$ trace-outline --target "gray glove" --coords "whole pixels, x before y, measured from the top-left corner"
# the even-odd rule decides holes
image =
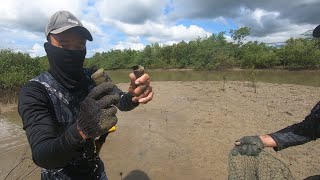
[[[79,116],[77,121],[79,129],[84,133],[86,137],[90,138],[94,138],[102,135],[103,134],[107,133],[109,129],[117,123],[117,119],[116,114],[117,110],[114,104],[117,104],[119,101],[119,95],[109,95],[112,91],[115,85],[111,82],[105,82],[93,88],[81,104]]]
[[[264,147],[264,145],[262,141],[259,136],[245,136],[238,140],[236,141],[235,146],[231,151],[231,154],[234,156],[238,155],[239,153],[242,155],[253,156],[257,156],[261,152]]]

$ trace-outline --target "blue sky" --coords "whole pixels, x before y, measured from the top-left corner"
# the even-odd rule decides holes
[[[198,37],[206,37],[214,33],[225,31],[227,40],[231,41],[229,33],[230,29],[236,29],[240,27],[246,26],[251,28],[251,35],[247,37],[247,41],[274,42],[281,42],[285,41],[291,37],[295,38],[300,37],[302,33],[312,29],[319,24],[320,12],[317,7],[320,7],[320,1],[316,0],[298,0],[294,1],[288,0],[277,1],[273,0],[265,1],[233,0],[220,1],[216,0],[123,0],[57,0],[53,1],[49,0],[12,0],[0,2],[0,36],[1,40],[0,45],[1,49],[7,48],[17,51],[26,52],[33,56],[44,56],[43,44],[46,40],[44,30],[48,20],[52,14],[59,10],[67,10],[71,12],[79,18],[87,29],[92,33],[94,41],[88,42],[87,49],[88,53],[87,58],[98,52],[108,51],[111,49],[124,49],[129,48],[139,50],[143,49],[147,45],[153,43],[165,44],[170,45],[179,42],[183,40],[187,42]]]

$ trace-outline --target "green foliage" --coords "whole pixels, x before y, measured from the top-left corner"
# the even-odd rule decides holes
[[[112,50],[108,52],[104,52],[100,53],[98,52],[91,58],[86,59],[85,64],[84,62],[85,67],[90,67],[94,66],[101,67],[105,69],[111,69],[109,70],[118,69],[126,69],[131,68],[134,64],[139,63],[143,63],[141,60],[139,51],[131,50],[132,49],[127,49],[122,51],[120,50]]]
[[[140,64],[150,69],[155,68],[167,69],[174,68],[188,68],[200,70],[207,70],[228,69],[234,67],[249,68],[254,67],[258,69],[266,68],[270,68],[282,66],[283,68],[294,69],[310,69],[319,68],[319,63],[318,59],[320,59],[319,42],[308,39],[288,40],[288,45],[283,47],[270,47],[263,43],[251,42],[244,43],[244,38],[250,34],[250,28],[246,27],[242,27],[237,30],[230,30],[231,36],[237,43],[233,43],[227,42],[224,36],[225,32],[217,33],[205,38],[199,38],[195,40],[187,42],[183,41],[177,44],[161,46],[158,44],[147,45],[142,51],[128,50],[112,50],[108,52],[101,53],[97,53],[91,58],[86,61],[87,66],[94,65],[108,69],[127,69],[136,64]]]
[[[282,48],[278,51],[278,55],[280,59],[280,63],[284,68],[293,69],[315,69],[320,67],[320,49],[318,40],[300,39],[290,39],[287,41],[287,45]]]
[[[266,46],[264,43],[252,42],[248,42],[239,48],[239,52],[240,66],[246,68],[256,67],[257,68],[271,68],[273,67],[279,63],[279,59],[276,54],[276,48]]]
[[[0,51],[0,83],[1,89],[5,88],[13,88],[18,87],[25,83],[28,80],[37,75],[42,71],[43,71],[45,67],[45,63],[43,63],[44,61],[40,58],[32,58],[27,54],[19,52],[14,52],[10,50],[4,49]]]
[[[213,70],[218,69],[226,69],[232,67],[234,64],[234,58],[232,52],[230,50],[232,47],[230,43],[227,43],[226,39],[224,37],[224,32],[223,32],[216,35],[214,34],[208,38],[203,40],[199,42],[198,48],[196,48],[196,50],[193,54],[192,58],[192,62],[194,62],[194,68],[197,69]]]
[[[250,35],[250,31],[251,29],[247,27],[242,27],[236,30],[232,30],[231,28],[230,32],[231,36],[233,39],[233,40],[237,41],[238,44],[242,44],[245,37],[249,35]]]

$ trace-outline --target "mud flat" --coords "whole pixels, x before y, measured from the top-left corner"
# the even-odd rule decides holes
[[[150,179],[154,180],[175,179],[192,180],[227,179],[228,173],[228,154],[235,140],[245,135],[254,135],[270,133],[302,120],[309,113],[311,109],[320,99],[320,88],[316,87],[282,84],[257,83],[257,94],[249,82],[226,81],[224,92],[222,81],[198,81],[192,82],[166,81],[152,83],[155,94],[154,100],[146,105],[142,105],[130,112],[118,112],[118,118],[117,131],[109,135],[101,153],[101,157],[105,163],[106,169],[109,179],[120,179],[120,172],[124,179],[129,174],[137,179]],[[290,169],[295,179],[303,179],[310,176],[320,174],[320,145],[317,140],[303,145],[290,148],[278,152],[268,149],[267,151],[285,163]],[[117,84],[122,89],[126,91],[128,84]],[[10,160],[10,155],[6,154],[6,163]],[[12,153],[11,158],[15,160],[16,154]]]
[[[228,175],[228,154],[235,140],[245,135],[250,135],[270,133],[300,121],[309,113],[312,108],[320,99],[320,88],[287,84],[279,84],[257,83],[257,93],[254,92],[251,82],[233,82],[227,81],[223,92],[223,82],[213,81],[175,82],[156,82],[152,83],[155,93],[154,100],[147,105],[143,105],[130,112],[119,112],[118,130],[109,136],[106,144],[102,151],[101,156],[105,162],[108,175],[110,179],[119,179],[122,171],[123,177],[132,171],[138,174],[146,175],[151,179],[226,179]],[[314,175],[320,174],[320,146],[319,142],[315,141],[301,146],[292,147],[278,152],[268,149],[267,151],[285,163],[290,169],[295,178],[302,179]],[[118,84],[121,89],[126,90],[128,84]]]

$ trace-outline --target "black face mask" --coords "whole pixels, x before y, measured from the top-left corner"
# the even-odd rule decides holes
[[[49,72],[52,74],[55,79],[68,89],[73,89],[81,84],[81,82],[84,78],[83,79],[84,75],[83,65],[86,53],[86,49],[82,50],[67,50],[62,48],[56,47],[47,42],[44,45],[45,51],[46,51],[50,66]]]

